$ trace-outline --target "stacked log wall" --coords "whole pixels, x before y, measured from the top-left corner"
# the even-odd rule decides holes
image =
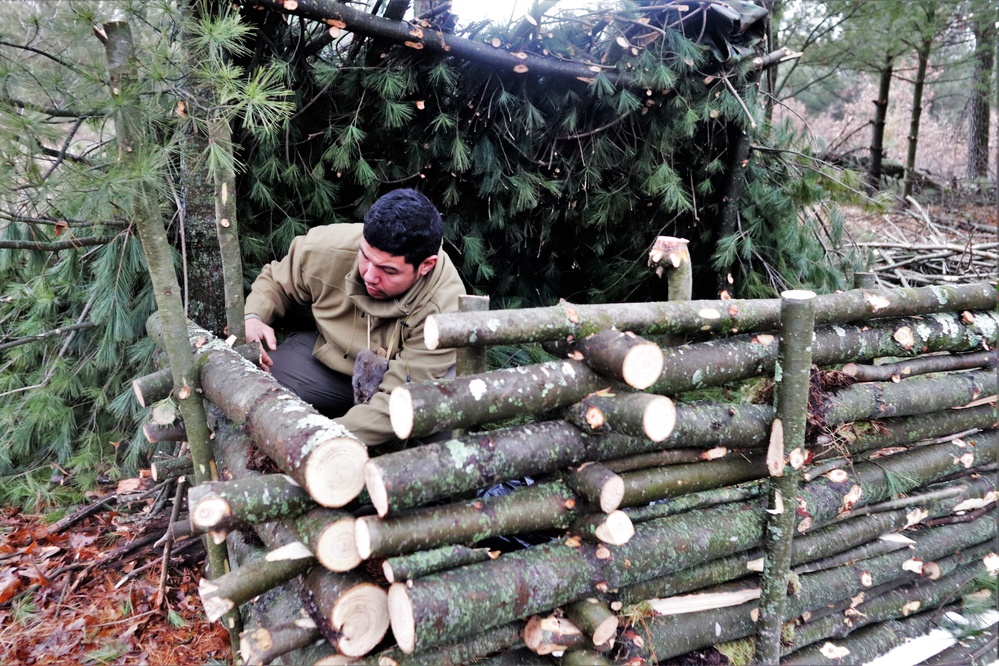
[[[302,599],[311,616],[276,619],[273,612],[257,612],[259,586],[247,585],[233,605],[273,626],[248,625],[244,639],[246,662],[309,663],[337,652],[374,663],[463,663],[490,654],[527,649],[550,660],[647,664],[726,643],[753,645],[762,661],[793,661],[849,649],[853,635],[880,635],[876,648],[856,646],[866,657],[888,648],[876,627],[923,626],[914,620],[979,589],[978,577],[996,573],[996,462],[999,458],[996,356],[999,326],[995,284],[888,290],[863,289],[813,298],[815,325],[809,347],[812,366],[804,446],[784,449],[784,423],[770,400],[757,404],[706,399],[704,388],[737,386],[755,378],[782,378],[780,301],[679,302],[543,308],[495,312],[481,309],[433,317],[428,326],[430,344],[462,347],[465,368],[479,369],[485,345],[557,342],[565,357],[525,367],[480,372],[399,388],[391,397],[393,427],[411,446],[378,456],[279,387],[252,363],[192,326],[206,394],[218,407],[212,414],[221,481],[190,489],[191,522],[220,540],[251,531],[268,551],[226,575],[236,579],[266,569],[280,597]],[[334,610],[356,575],[378,590],[355,602],[353,626]],[[270,474],[248,471],[241,448],[261,450],[277,468]],[[777,557],[772,537],[778,513],[790,518],[787,551]],[[220,581],[204,582],[206,608],[218,614]],[[350,458],[331,485],[318,470],[341,456]],[[798,475],[776,501],[772,492],[786,465]],[[260,647],[272,633],[289,647],[282,657]],[[444,440],[422,445],[418,438],[449,431]],[[758,634],[761,604],[771,628]],[[688,338],[679,348],[658,344]],[[316,456],[319,444],[337,451]]]

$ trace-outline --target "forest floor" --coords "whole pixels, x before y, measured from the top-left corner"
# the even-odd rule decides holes
[[[197,590],[204,554],[199,538],[179,541],[166,553],[157,542],[169,519],[148,478],[130,479],[92,494],[93,502],[105,502],[101,509],[70,524],[66,518],[54,523],[44,515],[22,513],[9,507],[0,511],[0,664],[73,664],[174,665],[228,663],[231,655],[229,637],[220,623],[206,622]],[[938,276],[943,273],[966,283],[997,274],[999,220],[994,202],[969,200],[941,200],[928,205],[911,204],[886,213],[847,210],[847,227],[851,240],[872,253],[873,267],[884,284],[921,286],[919,275]],[[704,651],[673,663],[723,664],[727,661],[716,651]]]

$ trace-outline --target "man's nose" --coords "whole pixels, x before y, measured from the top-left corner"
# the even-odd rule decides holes
[[[362,277],[363,277],[364,281],[370,283],[377,281],[377,272],[373,265],[369,264],[366,269]]]

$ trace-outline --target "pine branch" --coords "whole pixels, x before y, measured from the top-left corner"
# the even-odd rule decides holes
[[[15,249],[56,252],[67,249],[76,249],[87,246],[95,246],[108,244],[114,240],[114,237],[82,237],[56,241],[42,242],[44,241],[32,241],[0,240],[0,249]]]
[[[8,349],[35,341],[57,336],[74,331],[95,328],[97,324],[87,321],[58,328],[39,334],[21,337],[2,344],[0,344],[0,351],[4,351]]]

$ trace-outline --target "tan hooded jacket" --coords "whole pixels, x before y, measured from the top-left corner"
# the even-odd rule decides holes
[[[389,393],[401,384],[441,378],[455,362],[454,349],[428,350],[424,341],[424,325],[428,314],[457,311],[459,296],[466,292],[454,264],[442,249],[435,267],[404,294],[392,299],[380,300],[368,296],[358,272],[358,248],[362,237],[363,223],[319,226],[293,240],[286,256],[265,266],[253,284],[245,306],[246,314],[257,314],[268,325],[285,315],[294,305],[310,305],[320,336],[312,355],[329,367],[348,376],[352,374],[357,353],[364,349],[384,352],[390,360],[388,370],[369,404],[355,406],[337,420],[370,447],[395,439],[388,410]]]

